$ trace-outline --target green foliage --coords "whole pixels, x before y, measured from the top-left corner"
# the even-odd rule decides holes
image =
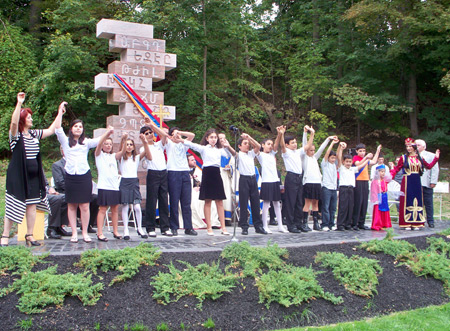
[[[209,329],[214,329],[215,327],[215,323],[212,318],[209,317],[202,325],[204,328]]]
[[[276,269],[282,268],[286,263],[281,258],[288,258],[288,252],[285,248],[281,248],[276,244],[272,244],[269,242],[265,248],[252,247],[246,240],[240,243],[233,243],[225,247],[221,254],[221,257],[230,260],[231,264],[226,268],[235,268],[239,267],[243,269],[242,274],[243,277],[254,276],[258,273],[261,273],[263,268]]]
[[[365,258],[358,256],[347,257],[343,254],[334,252],[333,253],[319,252],[316,257],[315,262],[318,263],[325,267],[330,267],[333,271],[334,277],[350,292],[360,296],[369,297],[377,293],[376,287],[378,284],[378,275],[382,273],[382,269],[377,260]]]
[[[444,254],[440,254],[434,250],[428,249],[429,250],[419,251],[412,255],[407,256],[407,260],[399,265],[405,265],[417,276],[430,276],[443,282],[447,295],[450,295],[450,259]]]
[[[25,272],[20,279],[15,280],[8,290],[1,290],[0,297],[5,295],[12,291],[16,291],[20,297],[18,307],[20,311],[29,314],[44,312],[44,308],[50,305],[62,306],[66,296],[71,296],[78,297],[84,305],[94,305],[99,299],[101,295],[100,291],[104,288],[102,283],[92,285],[91,274],[75,274],[71,273],[57,274],[57,266],[53,266],[40,272]]]
[[[148,331],[149,329],[148,327],[143,324],[143,322],[137,322],[130,327],[127,325],[124,326],[124,331]],[[156,329],[159,330],[158,327],[160,327],[160,325],[165,325],[167,328],[167,324],[163,323],[162,323],[156,327],[158,328]],[[167,329],[164,330],[168,330],[168,327]]]
[[[236,285],[236,275],[225,273],[219,268],[219,263],[210,265],[205,263],[195,266],[183,261],[178,261],[186,266],[186,269],[182,270],[177,269],[172,263],[167,266],[170,272],[166,273],[159,272],[157,276],[153,277],[153,281],[150,283],[155,289],[152,297],[157,300],[158,303],[165,304],[172,302],[177,302],[182,296],[195,296],[199,301],[197,307],[201,309],[204,300],[208,299],[215,300],[219,298],[226,292],[230,292]]]
[[[124,281],[131,278],[138,272],[141,265],[148,265],[153,266],[162,253],[156,248],[150,244],[142,242],[137,247],[126,247],[120,250],[102,250],[94,249],[86,251],[81,254],[80,261],[74,265],[86,269],[84,270],[89,270],[96,274],[99,267],[104,272],[115,270],[121,272],[121,274],[117,276],[110,282],[110,286],[117,282]]]
[[[390,255],[394,257],[408,253],[417,251],[416,247],[408,242],[403,240],[393,240],[393,233],[394,233],[392,229],[388,229],[386,236],[383,240],[377,240],[377,239],[362,243],[358,247],[369,252],[376,253],[382,252],[385,254]]]
[[[169,329],[168,325],[166,324],[168,323],[163,322],[159,324],[158,324],[156,328],[157,331],[168,331]]]
[[[312,268],[298,267],[287,265],[281,270],[270,270],[266,273],[262,274],[259,278],[256,278],[256,286],[258,287],[260,304],[265,302],[268,310],[271,302],[276,302],[283,306],[288,307],[295,305],[299,305],[319,297],[329,301],[335,304],[339,304],[343,302],[342,297],[336,297],[332,294],[324,291],[317,281],[316,276],[317,273]]]
[[[428,239],[427,237],[427,242],[430,246],[429,245],[429,250],[434,251],[438,251],[445,255],[446,253],[448,257],[450,253],[450,242],[444,240],[443,238],[429,237]]]
[[[2,247],[0,250],[0,275],[5,275],[7,271],[15,271],[14,274],[20,275],[25,272],[29,272],[37,263],[42,263],[44,258],[48,257],[49,253],[38,256],[32,254],[31,249],[23,246],[10,246],[6,247]]]
[[[19,320],[16,324],[16,327],[20,328],[20,330],[27,331],[31,329],[32,329],[33,325],[33,319],[31,318],[25,318],[27,319],[23,319]]]
[[[438,233],[440,235],[446,236],[450,236],[450,227]]]

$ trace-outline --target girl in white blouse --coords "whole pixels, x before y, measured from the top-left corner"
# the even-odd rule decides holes
[[[135,143],[133,139],[123,139],[121,144],[121,149],[124,153],[119,162],[119,169],[121,174],[120,187],[122,210],[122,217],[124,228],[124,240],[128,240],[130,239],[128,227],[128,222],[129,218],[128,213],[130,203],[133,207],[134,213],[138,228],[137,229],[138,234],[143,238],[149,238],[142,228],[142,213],[140,204],[142,200],[139,183],[138,174],[139,161],[145,156],[149,160],[153,159],[144,134],[139,135],[144,147],[144,151],[137,155]]]
[[[223,200],[226,199],[223,183],[220,173],[221,157],[223,156],[230,157],[231,154],[235,155],[234,149],[230,147],[229,143],[227,141],[223,146],[218,139],[218,135],[215,129],[208,129],[199,144],[194,143],[187,140],[182,140],[185,145],[200,153],[203,161],[202,183],[201,183],[199,200],[205,200],[204,212],[208,235],[214,236],[211,224],[211,205],[213,200],[215,201],[223,235],[229,235],[226,229],[224,215]]]

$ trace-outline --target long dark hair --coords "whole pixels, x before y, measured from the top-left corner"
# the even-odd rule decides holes
[[[135,161],[136,153],[136,147],[135,143],[133,139],[132,139],[129,138],[124,141],[123,140],[120,146],[120,150],[122,150],[123,146],[122,144],[125,143],[125,144],[129,141],[131,141],[133,144],[134,148],[132,152],[131,152],[133,160],[134,161]],[[125,152],[123,156],[123,159],[126,160],[128,159],[126,152]]]
[[[209,128],[205,133],[202,139],[201,140],[200,145],[204,145],[205,146],[209,144],[207,140],[207,139],[211,134],[215,133],[217,136],[217,142],[215,146],[215,147],[220,148],[222,148],[223,147],[218,137],[218,133],[217,133],[216,129],[212,128]]]
[[[416,144],[413,144],[411,145],[416,153],[418,159],[421,165],[419,172],[419,175],[422,176],[424,168],[424,164],[419,152],[418,152]],[[409,157],[409,152],[407,151],[408,152],[404,155],[405,161],[403,167],[404,174],[407,171],[405,170],[409,168],[409,160],[408,155]]]
[[[79,138],[78,139],[78,144],[83,145],[83,142],[85,138],[85,134],[84,125],[83,121],[79,119],[76,119],[72,121],[69,127],[69,147],[72,147],[76,145],[77,143],[77,142],[74,138],[72,131],[72,128],[75,124],[80,123],[83,125],[83,131]]]

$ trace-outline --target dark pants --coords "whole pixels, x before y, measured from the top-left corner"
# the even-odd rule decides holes
[[[159,171],[155,170],[148,170],[147,175],[146,209],[145,225],[147,232],[155,231],[156,227],[156,206],[158,201],[158,203],[160,226],[161,233],[169,230],[169,224],[168,189],[168,184],[167,171],[163,170]]]
[[[339,204],[337,221],[337,225],[338,229],[347,228],[352,227],[352,213],[354,206],[354,188],[351,186],[339,186]]]
[[[327,227],[331,228],[334,224],[336,210],[337,204],[337,190],[331,190],[325,187],[322,187],[321,198],[322,204],[321,208],[322,214],[322,227]]]
[[[57,195],[49,194],[47,195],[49,202],[51,211],[51,215],[49,215],[48,224],[48,228],[58,228],[62,225],[67,225],[68,223],[67,204],[65,200],[65,194],[59,194]]]
[[[96,227],[97,223],[97,217],[99,208],[97,200],[98,195],[94,194],[91,196],[90,207],[90,218],[89,225],[92,227]]]
[[[353,219],[352,226],[354,227],[356,226],[360,227],[364,226],[367,212],[368,205],[369,191],[369,185],[368,181],[356,180],[356,185],[354,191],[354,200],[353,215]]]
[[[170,228],[176,231],[179,227],[179,203],[181,203],[181,208],[183,219],[184,229],[192,229],[192,222],[191,199],[192,190],[190,176],[188,171],[168,171],[168,187],[170,202]]]
[[[303,185],[302,180],[303,174],[299,175],[291,172],[287,172],[285,180],[285,194],[282,208],[284,216],[286,220],[286,224],[289,230],[293,228],[300,228],[302,222],[303,216],[302,212],[303,206]]]
[[[433,224],[434,222],[434,218],[433,197],[433,189],[428,187],[422,186],[423,196],[423,203],[425,207],[426,213],[426,217],[428,224]]]
[[[239,223],[239,227],[247,229],[249,227],[248,218],[248,209],[247,207],[249,199],[251,208],[253,224],[255,228],[262,227],[262,222],[260,212],[260,201],[258,187],[256,180],[256,176],[249,176],[241,175],[239,179],[239,200],[240,210]]]

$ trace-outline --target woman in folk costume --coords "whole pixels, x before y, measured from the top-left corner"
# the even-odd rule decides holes
[[[9,142],[12,153],[12,158],[7,171],[6,188],[5,222],[4,229],[1,240],[1,246],[7,246],[12,222],[21,223],[25,214],[27,221],[27,233],[25,237],[27,245],[39,246],[41,244],[34,240],[33,232],[36,216],[36,208],[50,213],[50,208],[46,194],[46,189],[45,178],[42,166],[39,144],[39,140],[55,134],[55,123],[61,123],[62,115],[64,113],[66,102],[62,102],[59,107],[57,117],[49,128],[45,129],[31,129],[33,122],[31,108],[26,108],[22,109],[21,107],[25,99],[25,93],[21,92],[17,94],[17,105],[12,115],[9,134]]]
[[[405,229],[409,228],[416,230],[424,226],[426,219],[423,213],[423,208],[424,210],[421,180],[420,176],[421,176],[424,168],[431,169],[439,159],[440,153],[439,149],[436,151],[434,160],[430,163],[428,163],[422,159],[417,151],[417,147],[414,140],[408,137],[405,142],[407,152],[400,158],[398,164],[394,167],[393,163],[390,163],[391,170],[390,173],[393,178],[401,169],[403,172],[403,177],[401,185],[401,191],[404,195],[400,197],[399,224],[400,228]]]
[[[370,201],[373,207],[373,211],[372,224],[371,229],[379,231],[384,228],[388,228],[392,227],[390,216],[388,200],[388,183],[391,182],[392,178],[389,172],[386,172],[386,166],[383,164],[377,166],[374,172],[374,177],[371,184],[370,197]]]

